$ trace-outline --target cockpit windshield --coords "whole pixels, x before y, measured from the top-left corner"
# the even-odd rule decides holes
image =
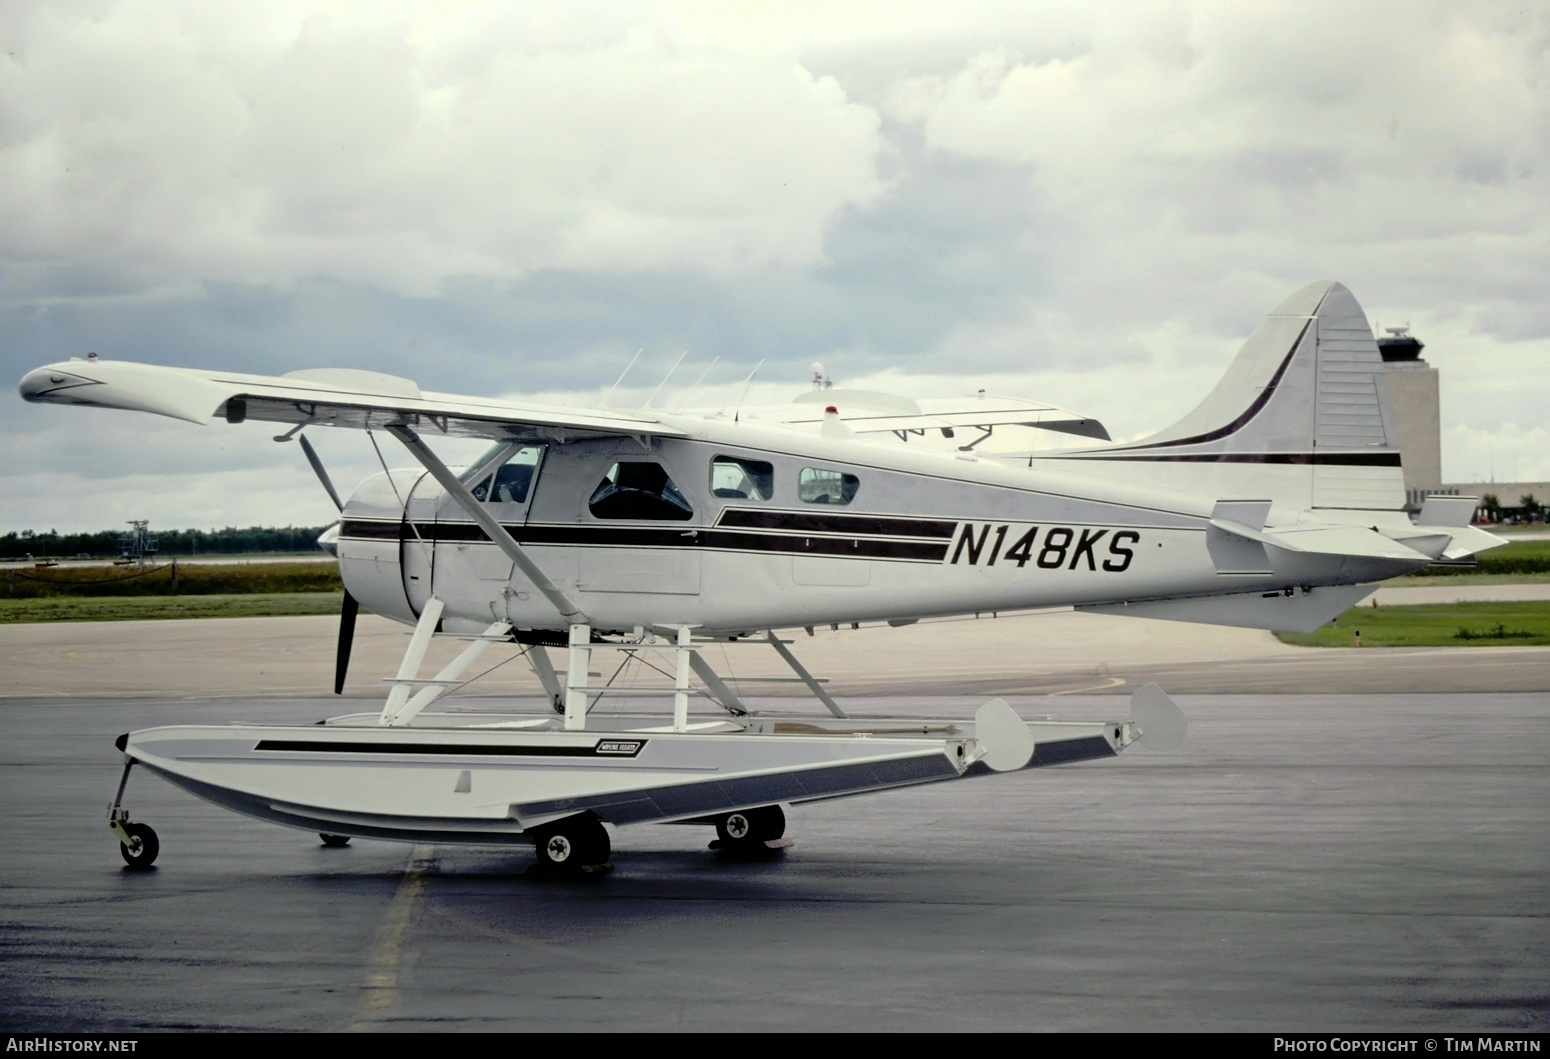
[[[526,503],[537,470],[544,452],[543,445],[523,445],[493,467],[487,461],[473,468],[480,481],[470,489],[477,500],[492,503]]]
[[[459,481],[466,485],[472,481],[487,476],[492,466],[502,454],[513,448],[513,443],[506,441],[497,441],[492,444],[473,461],[468,464],[457,476]]]

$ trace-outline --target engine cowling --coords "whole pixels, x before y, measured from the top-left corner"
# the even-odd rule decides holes
[[[375,475],[361,484],[347,499],[334,543],[342,580],[348,592],[367,610],[411,625],[419,616],[406,581],[404,543],[414,538],[405,520],[405,508],[425,473],[417,469],[400,469]]]

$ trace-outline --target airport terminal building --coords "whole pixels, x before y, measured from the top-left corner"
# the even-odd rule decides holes
[[[1440,415],[1440,373],[1420,355],[1425,345],[1409,333],[1409,327],[1389,327],[1376,341],[1384,362],[1384,378],[1396,423],[1398,445],[1402,454],[1407,507],[1418,511],[1428,494],[1495,496],[1504,509],[1518,509],[1522,497],[1531,496],[1543,504],[1550,499],[1550,482],[1490,482],[1444,483],[1441,473]]]

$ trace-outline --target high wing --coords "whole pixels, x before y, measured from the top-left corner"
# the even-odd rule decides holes
[[[779,410],[763,409],[760,415],[794,425],[820,425],[827,405],[837,406],[846,426],[856,433],[891,432],[904,436],[938,429],[950,437],[956,428],[976,428],[988,432],[996,426],[1021,426],[1049,430],[1106,441],[1111,440],[1108,431],[1098,420],[1045,403],[1018,398],[981,394],[958,397],[913,399],[880,392],[857,390],[817,390],[800,395],[792,404]]]
[[[478,397],[422,392],[415,382],[400,377],[356,369],[310,369],[273,377],[94,359],[75,359],[32,370],[20,383],[21,396],[32,402],[93,406],[154,413],[203,425],[216,418],[235,423],[250,420],[363,429],[409,426],[423,433],[502,440],[564,440],[609,436],[685,436],[685,432],[652,415],[620,410],[578,411]]]

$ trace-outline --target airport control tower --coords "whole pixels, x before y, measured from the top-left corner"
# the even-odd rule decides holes
[[[1418,508],[1426,495],[1441,490],[1439,373],[1420,356],[1424,345],[1402,326],[1385,328],[1386,334],[1376,340],[1386,368],[1384,374],[1397,429],[1397,441],[1402,454],[1407,505]]]

